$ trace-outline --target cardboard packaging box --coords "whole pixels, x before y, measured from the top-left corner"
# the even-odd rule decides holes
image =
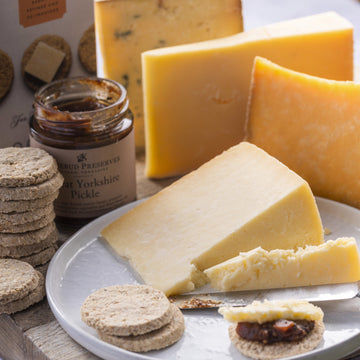
[[[93,0],[1,0],[0,9],[0,147],[15,146],[27,146],[29,141],[29,123],[32,112],[32,106],[36,89],[50,80],[67,77],[96,75],[96,58],[95,49]]]

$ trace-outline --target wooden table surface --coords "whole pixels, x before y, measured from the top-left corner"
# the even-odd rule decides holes
[[[52,313],[45,298],[43,301],[22,312],[12,315],[0,315],[0,359],[7,360],[88,360],[99,359],[72,340],[57,322]],[[245,29],[248,29],[279,21],[333,10],[346,17],[354,24],[355,30],[354,56],[356,64],[360,64],[360,0],[312,0],[292,1],[290,7],[290,0],[243,0],[244,7],[243,11],[245,24]],[[152,181],[144,177],[144,160],[141,156],[137,162],[137,191],[139,199],[152,195],[171,183],[174,179],[159,181]],[[61,234],[61,241],[65,241],[76,229],[59,227]],[[346,358],[360,360],[360,342],[358,353]]]

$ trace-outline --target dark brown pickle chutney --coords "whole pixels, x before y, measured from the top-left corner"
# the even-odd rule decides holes
[[[54,105],[54,108],[60,111],[73,112],[77,112],[92,111],[100,109],[106,107],[106,104],[102,103],[96,99],[91,97],[86,97],[88,98],[76,100],[74,101],[64,102],[57,105]]]
[[[43,148],[54,156],[65,179],[64,185],[55,204],[57,219],[82,224],[125,203],[135,200],[132,186],[128,193],[119,194],[117,202],[116,193],[111,196],[112,191],[103,199],[101,186],[105,188],[110,188],[109,183],[116,183],[113,188],[118,189],[121,181],[118,169],[112,169],[108,175],[101,168],[102,164],[115,163],[114,159],[121,164],[120,158],[133,158],[121,172],[135,172],[135,157],[132,153],[132,143],[126,146],[126,153],[119,154],[121,147],[120,142],[129,142],[128,138],[133,136],[133,116],[129,106],[129,102],[125,87],[111,80],[94,78],[74,78],[56,81],[41,88],[35,95],[33,116],[30,121],[30,145]],[[87,175],[76,173],[76,168],[86,169]],[[74,163],[69,163],[70,150],[74,152]],[[86,159],[90,154],[95,154],[95,160]],[[106,155],[101,159],[101,151],[106,148]],[[68,196],[67,200],[60,206],[62,198]],[[94,202],[93,209],[87,204],[92,201]],[[113,144],[114,148],[109,152],[109,146]],[[90,164],[85,164],[83,160],[88,160]],[[80,176],[89,176],[88,180]],[[83,188],[74,189],[75,185]],[[73,200],[69,200],[69,196],[73,196]]]
[[[118,141],[127,135],[133,129],[133,116],[129,108],[129,103],[125,90],[121,85],[109,80],[99,79],[76,78],[57,81],[40,89],[35,96],[34,107],[34,113],[30,122],[30,134],[32,138],[42,144],[59,148],[73,149],[98,147]]]
[[[314,321],[306,320],[297,320],[295,321],[283,319],[279,319],[275,321],[267,322],[262,324],[249,322],[240,322],[237,324],[236,331],[241,338],[251,341],[257,341],[266,344],[271,344],[279,342],[284,342],[298,341],[304,338],[313,329],[315,324]]]

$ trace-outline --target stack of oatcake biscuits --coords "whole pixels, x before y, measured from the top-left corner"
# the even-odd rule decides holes
[[[42,149],[32,148],[17,148],[12,147],[0,149],[0,258],[10,258],[26,262],[35,267],[47,265],[57,249],[58,235],[54,220],[55,216],[53,204],[63,183],[63,177],[59,172],[55,159]]]
[[[185,328],[185,324],[183,315],[179,308],[170,302],[163,292],[148,285],[123,284],[110,286],[98,290],[89,295],[82,304],[81,311],[81,318],[87,325],[97,330],[98,337],[102,340],[111,344],[133,352],[145,352],[162,349],[176,343],[183,335]]]

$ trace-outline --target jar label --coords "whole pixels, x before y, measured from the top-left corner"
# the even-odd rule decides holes
[[[42,144],[30,137],[30,146],[35,147],[40,147],[55,157],[58,163],[59,170],[64,177],[64,183],[60,191],[59,197],[54,203],[57,216],[76,218],[94,218],[136,199],[135,149],[134,144],[134,131],[132,130],[128,135],[117,142],[112,144],[100,147],[88,149],[61,149],[48,146]]]

